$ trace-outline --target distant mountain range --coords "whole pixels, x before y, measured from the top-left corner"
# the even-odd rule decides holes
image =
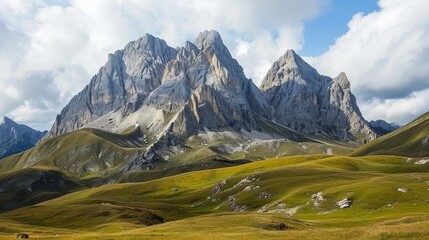
[[[33,129],[27,126],[22,124],[18,124],[12,120],[7,117],[0,118],[0,159],[8,156],[13,154],[21,152],[33,147],[48,131],[42,132]]]
[[[389,133],[399,128],[400,128],[400,126],[394,123],[389,123],[383,120],[373,120],[369,122],[372,129],[380,135],[384,135]]]

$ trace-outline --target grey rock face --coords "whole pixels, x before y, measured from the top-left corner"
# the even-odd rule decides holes
[[[5,117],[0,120],[0,159],[6,157],[10,155],[24,151],[34,146],[46,133],[35,130],[25,125],[18,124],[9,118]]]
[[[341,73],[335,78],[320,75],[315,69],[308,64],[292,50],[288,50],[285,54],[276,61],[265,77],[262,83],[261,88],[275,112],[275,120],[284,125],[304,133],[325,136],[339,140],[365,142],[375,139],[376,135],[372,130],[367,122],[362,116],[356,102],[354,95],[351,93],[350,84],[345,74]]]
[[[137,120],[139,124],[151,127],[152,135],[160,136],[151,149],[151,157],[157,157],[159,152],[169,146],[175,145],[200,131],[215,131],[230,130],[234,131],[260,129],[255,120],[255,114],[269,119],[271,115],[270,108],[263,95],[251,81],[245,77],[243,70],[224,45],[219,34],[214,31],[205,31],[198,36],[194,44],[187,42],[184,47],[179,48],[176,58],[167,64],[162,80],[162,84],[150,94],[139,111],[143,113],[155,108],[162,111],[164,117],[162,123],[164,127],[157,127],[157,122],[148,122]],[[129,122],[126,118],[124,122]]]
[[[196,124],[195,129],[200,129],[207,128],[210,130],[218,130],[222,128],[232,128],[236,130],[244,129],[249,130],[259,128],[254,120],[254,115],[257,114],[267,118],[271,115],[269,106],[261,93],[251,81],[245,77],[242,68],[235,59],[233,59],[228,50],[224,45],[219,34],[214,31],[205,31],[199,35],[196,41],[196,47],[188,42],[186,47],[180,50],[176,59],[168,65],[178,66],[171,69],[167,67],[165,75],[170,77],[162,81],[167,83],[172,80],[180,79],[184,82],[181,96],[187,100],[183,111],[192,115],[192,121]],[[169,102],[179,102],[183,99],[176,99]],[[175,124],[182,125],[180,121]],[[192,92],[192,96],[187,94]],[[164,102],[163,105],[169,105]]]
[[[85,89],[72,99],[57,117],[48,137],[73,131],[83,127],[88,127],[117,132],[121,132],[136,124],[141,125],[152,144],[137,162],[149,162],[148,158],[160,158],[158,152],[168,146],[176,145],[188,137],[201,131],[218,131],[224,129],[235,131],[259,129],[255,116],[271,119],[271,109],[261,91],[245,76],[242,68],[232,56],[216,31],[205,31],[200,33],[194,43],[186,42],[185,46],[175,49],[168,47],[164,41],[147,35],[137,41],[129,43],[125,48],[110,55],[108,61]]]
[[[174,49],[168,46],[163,40],[147,35],[134,42],[129,43],[124,49],[109,55],[109,59],[83,91],[76,95],[57,117],[48,137],[70,132],[85,127],[94,128],[114,132],[123,132],[139,125],[145,140],[140,153],[123,169],[147,168],[158,159],[166,159],[166,152],[174,153],[190,136],[201,133],[229,131],[239,134],[255,130],[263,132],[261,125],[268,131],[281,131],[273,120],[304,133],[317,134],[341,140],[349,140],[364,141],[372,139],[375,135],[361,115],[354,98],[350,91],[350,85],[344,73],[334,79],[320,75],[292,51],[289,51],[273,65],[262,85],[263,93],[244,75],[242,67],[231,55],[217,31],[204,31],[198,35],[194,43],[186,42],[184,46]],[[288,129],[295,134],[299,132]]]
[[[108,60],[104,67],[100,68],[98,74],[94,76],[86,87],[70,101],[57,117],[55,123],[46,137],[54,136],[76,130],[112,111],[120,109],[126,113],[133,112],[139,108],[147,96],[156,88],[160,85],[166,63],[175,57],[177,51],[166,44],[164,40],[158,39],[148,34],[135,41],[131,42],[122,50],[118,50],[113,54],[109,54]]]
[[[54,125],[49,133],[48,137],[76,130],[84,126],[97,127],[96,124],[90,124],[102,116],[112,112],[120,112],[122,121],[129,115],[138,111],[143,112],[150,108],[162,110],[164,116],[176,116],[173,130],[177,132],[184,131],[180,135],[188,136],[197,130],[204,128],[213,129],[221,127],[231,127],[238,130],[242,128],[248,129],[257,128],[252,115],[255,112],[264,117],[271,118],[270,108],[260,90],[244,75],[242,67],[232,57],[217,31],[206,31],[199,34],[194,44],[188,42],[177,50],[168,47],[164,41],[147,35],[135,42],[131,42],[124,49],[109,55],[109,60],[83,91],[73,98],[57,117]],[[126,129],[125,125],[131,123],[125,120],[121,127]],[[161,128],[153,134],[159,134],[161,130],[166,130]],[[140,122],[137,118],[134,122]]]

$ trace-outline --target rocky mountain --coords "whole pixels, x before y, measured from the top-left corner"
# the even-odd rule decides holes
[[[284,125],[304,133],[314,135],[319,135],[343,141],[348,141],[367,142],[375,139],[377,135],[371,128],[368,123],[362,116],[358,107],[354,96],[351,92],[350,84],[345,73],[340,73],[336,78],[332,78],[321,75],[292,50],[289,50],[274,63],[262,82],[261,88],[269,103],[273,108],[275,113],[274,117],[276,121]]]
[[[384,135],[393,131],[399,128],[400,128],[400,126],[394,123],[389,123],[383,120],[372,120],[368,123],[370,123],[370,125],[374,130],[376,132],[381,135]]]
[[[148,34],[110,55],[107,62],[92,79],[88,85],[70,101],[57,117],[55,123],[46,138],[50,138],[84,128],[91,128],[118,134],[126,133],[138,129],[141,133],[138,154],[126,159],[127,165],[121,169],[147,169],[155,160],[166,160],[180,153],[189,141],[199,140],[206,144],[222,141],[242,141],[251,142],[256,139],[282,139],[289,141],[318,142],[311,136],[318,135],[329,139],[364,142],[374,138],[375,134],[361,115],[351,92],[348,80],[344,73],[334,79],[322,76],[292,51],[288,51],[285,56],[275,63],[265,79],[261,90],[253,84],[251,79],[246,78],[240,65],[231,55],[217,31],[205,31],[200,33],[194,42],[186,42],[183,47],[170,48],[165,41]],[[228,146],[220,149],[232,149]]]
[[[124,49],[109,55],[109,60],[84,90],[74,97],[58,116],[47,137],[73,131],[85,126],[114,131],[121,131],[135,124],[151,125],[151,130],[155,135],[162,132],[167,116],[174,123],[174,130],[187,137],[199,129],[218,129],[222,127],[232,127],[238,130],[242,128],[249,130],[257,127],[253,118],[252,112],[256,112],[262,116],[270,118],[269,106],[260,91],[244,74],[242,68],[229,52],[223,43],[219,33],[212,31],[205,31],[199,35],[194,43],[187,42],[184,47],[175,49],[168,47],[164,41],[148,34],[137,41],[129,43]]]
[[[166,64],[176,56],[177,51],[167,45],[165,41],[147,34],[141,38],[126,45],[124,49],[116,51],[114,54],[109,54],[107,62],[91,80],[89,84],[78,94],[74,96],[57,117],[53,126],[46,137],[54,136],[76,130],[88,124],[110,112],[120,109],[124,112],[134,112],[142,106],[143,102],[150,93],[159,86],[160,86]]]
[[[57,117],[55,122],[47,137],[55,136],[82,128],[94,128],[111,132],[122,133],[138,125],[142,131],[146,150],[135,164],[139,166],[152,160],[161,158],[159,151],[163,151],[170,146],[183,145],[188,137],[201,133],[227,131],[240,133],[262,130],[257,122],[258,118],[271,119],[271,109],[262,93],[244,74],[242,68],[232,56],[224,44],[218,32],[214,31],[203,31],[197,38],[194,43],[186,42],[185,46],[174,49],[166,45],[165,41],[148,35],[128,44],[125,48],[110,55],[108,61],[85,89],[73,98]]]
[[[7,117],[0,118],[0,159],[6,157],[10,155],[24,151],[34,146],[46,133],[35,130],[25,125],[18,124],[12,120]]]

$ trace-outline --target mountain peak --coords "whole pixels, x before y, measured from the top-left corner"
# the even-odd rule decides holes
[[[335,79],[334,77],[334,81],[338,82],[338,83],[343,89],[350,88],[350,83],[348,79],[346,74],[343,72],[341,72]]]
[[[224,48],[225,47],[219,32],[212,30],[209,31],[207,30],[204,31],[199,33],[195,41],[195,44],[198,48],[202,50],[207,48],[211,46],[215,48],[219,48],[220,47]]]
[[[295,68],[310,69],[315,71],[315,69],[302,59],[293,49],[290,49],[285,52],[285,54],[278,60],[283,59],[283,61],[282,61],[286,66]]]
[[[281,85],[286,82],[291,81],[299,81],[303,83],[310,81],[317,82],[313,84],[319,85],[320,80],[320,76],[317,71],[317,70],[307,63],[293,50],[289,49],[274,63],[262,82],[261,89],[264,91],[272,87]]]
[[[150,51],[158,54],[164,49],[168,47],[167,43],[162,39],[156,37],[148,33],[147,33],[135,41],[132,41],[125,46],[125,50],[129,49],[130,50],[132,49],[136,50],[145,51]]]
[[[294,60],[297,55],[299,57],[293,49],[289,49],[285,52],[284,56],[285,58],[289,58]]]
[[[2,117],[0,119],[0,125],[2,124],[15,123],[15,122],[6,116]]]
[[[334,79],[319,74],[316,69],[307,63],[297,54],[292,50],[287,50],[285,54],[276,61],[268,72],[263,81],[261,87],[268,101],[274,108],[276,114],[275,119],[284,125],[308,134],[324,135],[339,140],[350,140],[359,142],[363,142],[374,139],[375,135],[361,115],[350,89],[350,84],[345,73],[341,73]]]

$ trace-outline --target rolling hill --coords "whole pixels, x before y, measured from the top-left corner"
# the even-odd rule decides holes
[[[296,238],[304,237],[308,234],[319,234],[313,239],[341,239],[347,236],[354,236],[354,239],[401,239],[406,236],[422,239],[429,234],[427,229],[429,212],[427,207],[429,174],[429,164],[415,165],[405,158],[392,156],[352,157],[317,155],[307,155],[264,160],[233,167],[191,172],[145,182],[107,185],[75,192],[36,205],[7,212],[0,215],[0,222],[6,223],[0,236],[6,237],[19,230],[25,230],[35,237],[54,237],[59,234],[64,239],[119,239],[123,238],[134,239],[141,238],[156,239],[179,238],[177,239],[199,238],[204,231],[207,239],[226,238],[233,236],[239,239],[256,239],[263,236],[269,239],[283,238],[290,235]]]
[[[379,155],[394,155],[412,157],[420,158],[425,157],[429,157],[429,113],[426,113],[408,124],[388,134],[374,140],[369,143],[362,146],[352,153],[352,156]]]

